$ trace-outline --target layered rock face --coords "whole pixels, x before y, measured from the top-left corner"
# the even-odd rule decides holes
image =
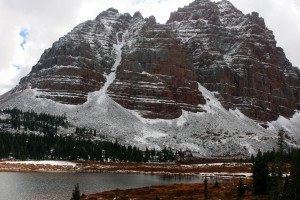
[[[227,108],[238,108],[245,114],[251,118],[261,122],[276,120],[279,115],[290,117],[293,115],[295,110],[300,108],[300,71],[288,61],[282,49],[277,47],[273,33],[266,26],[263,19],[259,17],[258,13],[244,15],[229,2],[225,0],[215,3],[205,0],[197,0],[188,6],[181,8],[176,12],[171,13],[168,23],[187,46],[190,54],[193,58],[193,62],[197,76],[197,80],[209,90],[219,92],[223,105]]]
[[[116,77],[108,87],[107,94],[122,106],[129,109],[138,110],[145,118],[162,118],[171,119],[179,117],[184,109],[193,112],[202,112],[201,105],[206,103],[198,87],[197,81],[211,91],[218,92],[218,97],[225,108],[232,109],[237,108],[247,116],[261,123],[278,119],[279,115],[290,117],[294,114],[295,109],[300,109],[300,71],[289,62],[281,48],[277,47],[273,33],[266,26],[263,19],[256,13],[244,15],[229,2],[225,0],[215,3],[208,0],[197,0],[171,14],[167,24],[157,24],[154,17],[145,18],[138,12],[131,16],[127,14],[119,14],[117,10],[111,8],[97,16],[95,20],[84,22],[53,44],[52,48],[46,50],[39,61],[32,69],[31,73],[20,81],[19,89],[31,87],[37,89],[37,98],[46,98],[65,104],[82,104],[87,101],[88,93],[100,90],[107,81],[107,74],[116,73]],[[120,55],[115,46],[121,42],[123,46]],[[114,65],[118,65],[116,72],[111,69]]]
[[[143,117],[150,118],[157,118],[172,119],[181,116],[183,110],[198,112],[202,111],[198,104],[204,104],[205,101],[201,93],[199,92],[194,69],[187,51],[179,42],[176,36],[168,26],[164,25],[156,24],[154,17],[150,17],[145,23],[138,39],[134,45],[124,47],[123,59],[121,65],[118,69],[114,83],[108,89],[108,94],[117,102],[126,108],[134,110],[139,110]]]

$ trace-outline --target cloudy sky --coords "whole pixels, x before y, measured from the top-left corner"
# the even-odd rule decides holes
[[[194,0],[92,0],[0,0],[0,25],[1,29],[0,34],[0,95],[14,87],[19,81],[19,79],[30,72],[31,68],[38,60],[45,49],[51,47],[52,43],[67,33],[78,24],[89,19],[94,19],[101,12],[111,7],[118,9],[122,13],[129,12],[132,16],[135,11],[140,11],[145,18],[153,14],[159,23],[166,23],[170,13],[178,8],[188,4]],[[257,11],[264,18],[267,25],[273,31],[277,41],[277,45],[283,47],[288,58],[294,65],[300,67],[300,0],[230,0],[233,4],[245,14],[253,11]]]

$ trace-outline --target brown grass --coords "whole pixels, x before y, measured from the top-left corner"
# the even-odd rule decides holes
[[[133,189],[108,191],[100,193],[82,196],[84,200],[99,200],[114,199],[117,195],[120,200],[154,200],[156,195],[162,200],[168,199],[189,200],[204,200],[204,184],[175,184],[173,185],[153,186]],[[208,200],[218,200],[220,199],[225,200],[230,200],[239,199],[238,196],[237,189],[238,179],[235,179],[228,182],[219,183],[220,188],[214,188],[214,183],[208,184]],[[240,199],[245,200],[249,200],[258,199],[256,200],[264,199],[264,197],[252,197],[251,191],[246,191],[245,195]],[[245,182],[246,185],[250,185],[252,184],[250,179],[246,179]]]

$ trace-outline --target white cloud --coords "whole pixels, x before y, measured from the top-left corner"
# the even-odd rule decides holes
[[[135,11],[140,11],[145,18],[154,15],[159,23],[165,23],[172,11],[176,11],[178,7],[182,7],[192,2],[192,0],[128,0],[124,1],[114,0],[54,0],[49,1],[33,0],[19,1],[21,0],[0,0],[0,23],[1,29],[0,36],[2,40],[0,44],[0,94],[4,93],[16,85],[21,77],[29,73],[30,69],[38,60],[45,49],[51,47],[52,43],[57,40],[68,32],[78,24],[89,19],[93,19],[101,12],[111,7],[118,9],[122,13],[129,12],[132,16]],[[266,0],[262,1],[252,0],[230,0],[236,7],[246,13],[257,11],[265,20],[268,27],[273,30],[279,46],[283,47],[288,57],[293,64],[300,67],[300,56],[298,55],[300,43],[300,4],[298,0]],[[25,28],[29,33],[24,44],[24,52],[20,46],[23,41],[19,34],[22,28]],[[19,71],[13,65],[21,66]]]

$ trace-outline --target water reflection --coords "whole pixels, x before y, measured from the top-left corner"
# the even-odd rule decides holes
[[[190,180],[195,180],[197,177],[193,175],[194,176],[188,175],[183,175],[179,174],[173,175],[165,174],[167,175],[160,175],[161,178],[165,181],[177,181],[181,182],[182,181],[184,182]]]

